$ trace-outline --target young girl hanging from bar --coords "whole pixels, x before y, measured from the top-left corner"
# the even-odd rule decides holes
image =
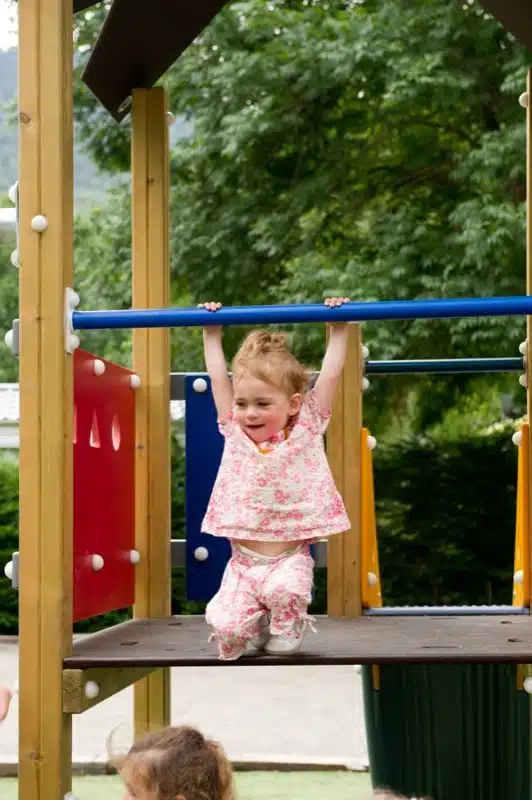
[[[223,352],[221,326],[203,328],[205,359],[217,411],[219,429],[225,440],[222,460],[202,526],[202,532],[230,539],[232,552],[219,589],[206,608],[206,621],[212,627],[221,660],[236,660],[249,650],[263,650],[271,655],[289,656],[299,651],[308,625],[313,623],[307,612],[311,599],[314,563],[309,545],[350,528],[344,504],[331,475],[322,438],[330,419],[332,402],[346,359],[348,323],[334,321],[334,309],[349,299],[332,297],[324,302],[331,310],[330,335],[321,370],[312,389],[308,389],[308,374],[288,348],[283,334],[258,329],[247,336],[233,360],[231,381]],[[214,313],[222,306],[218,303],[206,303],[201,306]]]

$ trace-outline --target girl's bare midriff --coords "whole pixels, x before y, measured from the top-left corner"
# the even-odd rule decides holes
[[[233,540],[235,544],[240,545],[260,554],[267,556],[275,556],[280,555],[286,551],[294,549],[294,542],[286,541],[280,542],[270,541],[240,540]]]

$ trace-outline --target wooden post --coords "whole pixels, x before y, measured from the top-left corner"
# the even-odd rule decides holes
[[[133,351],[134,369],[142,380],[137,395],[136,517],[136,547],[142,556],[137,568],[135,616],[141,618],[165,617],[171,613],[170,512],[170,389],[169,384],[170,358],[168,329],[138,329],[133,333]],[[167,105],[165,91],[160,87],[147,90],[135,90],[133,94],[132,170],[133,196],[133,306],[143,308],[164,308],[169,304],[169,190]],[[136,735],[168,725],[170,721],[170,669],[162,669],[135,685],[135,727]]]
[[[527,295],[532,295],[532,111],[531,107],[532,101],[532,70],[528,70],[527,79],[526,141],[526,195],[527,199],[526,214],[526,287]],[[527,342],[526,361],[526,372],[528,380],[527,395],[527,417],[529,426],[532,418],[532,316],[528,315],[526,319]],[[528,552],[532,554],[532,514],[529,514],[527,535],[528,543]],[[528,464],[532,464],[532,436],[527,436],[528,450]],[[528,498],[532,497],[532,470],[528,470]],[[530,557],[528,563],[529,574],[528,579],[530,584],[532,577],[530,573]]]
[[[72,357],[65,354],[64,319],[65,287],[72,286],[73,164],[72,123],[72,0],[19,0],[19,53],[20,307],[20,552],[19,633],[20,644],[19,797],[25,800],[62,800],[71,785],[71,715],[63,713],[62,688],[63,657],[70,654],[72,645],[72,499],[73,443],[72,439],[73,383]],[[48,228],[40,234],[30,227],[33,216],[45,215]]]
[[[359,325],[350,323],[347,358],[333,405],[333,412],[327,435],[327,453],[333,476],[342,495],[352,527],[348,532],[330,537],[328,544],[328,612],[329,616],[357,617],[361,615],[361,491],[360,450],[362,419],[362,345]]]

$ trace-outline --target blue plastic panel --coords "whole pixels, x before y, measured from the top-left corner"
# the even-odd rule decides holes
[[[186,404],[185,423],[186,441],[185,502],[186,524],[186,576],[187,598],[194,601],[209,601],[218,590],[224,569],[230,554],[230,545],[226,539],[201,533],[201,524],[205,514],[219,466],[223,449],[223,438],[218,429],[216,412],[209,380],[203,375],[188,375],[185,380],[185,398]],[[198,392],[193,389],[193,382],[198,376],[207,381],[208,389],[204,392]],[[210,556],[204,561],[198,561],[193,555],[197,547],[206,547]]]

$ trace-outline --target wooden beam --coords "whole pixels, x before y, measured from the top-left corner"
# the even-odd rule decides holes
[[[65,287],[72,286],[73,161],[72,124],[72,0],[19,0],[19,151],[20,213],[20,566],[19,624],[20,647],[19,798],[37,800],[61,800],[71,787],[71,716],[63,714],[62,693],[63,658],[72,652],[72,422],[73,400],[72,357],[65,354],[64,329]],[[48,227],[42,234],[32,229],[31,221],[37,214],[46,216]]]
[[[136,546],[142,557],[137,567],[135,616],[142,618],[166,617],[171,613],[170,506],[170,424],[169,416],[170,382],[169,329],[134,330],[133,339],[134,369],[141,378],[141,386],[137,393],[136,516]],[[168,306],[170,277],[169,262],[169,185],[167,104],[164,89],[158,88],[133,92],[132,172],[133,190],[133,306],[143,308],[162,308]],[[166,669],[157,672],[135,686],[135,727],[137,735],[170,724],[170,671]]]
[[[532,70],[528,70],[527,79],[527,91],[528,99],[526,113],[526,194],[527,198],[526,215],[526,289],[527,295],[532,295],[532,106]],[[532,316],[527,316],[526,321],[527,344],[526,365],[526,372],[528,380],[527,395],[527,415],[529,426],[532,418]],[[532,553],[532,514],[528,514],[528,529],[525,534],[528,540],[528,554]],[[528,445],[528,465],[532,464],[532,436],[528,436],[526,441]],[[528,469],[528,498],[532,498],[532,470]],[[532,579],[530,572],[531,562],[529,557],[527,566],[529,571],[528,583],[530,587]]]
[[[348,532],[330,537],[328,544],[328,614],[332,616],[359,617],[362,613],[361,596],[361,493],[360,449],[362,418],[362,363],[360,326],[350,322],[347,358],[333,405],[333,412],[327,435],[327,453],[333,476],[342,495],[352,527]]]
[[[65,669],[63,673],[63,710],[65,714],[80,714],[144,678],[153,672],[153,667],[108,667],[106,668],[96,668],[84,670],[80,669]],[[93,687],[97,687],[97,694],[92,694]]]

